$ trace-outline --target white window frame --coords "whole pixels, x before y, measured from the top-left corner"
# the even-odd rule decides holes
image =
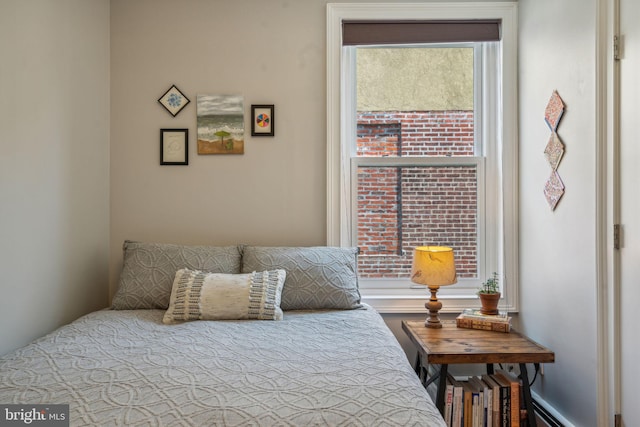
[[[355,238],[351,213],[356,211],[351,184],[357,164],[375,164],[375,159],[353,159],[351,143],[355,137],[355,93],[354,76],[347,73],[354,71],[352,50],[342,47],[342,21],[347,20],[446,20],[501,19],[501,75],[503,91],[489,89],[482,97],[482,110],[495,111],[496,117],[491,118],[498,126],[481,126],[485,161],[477,161],[478,173],[485,173],[486,191],[479,187],[479,209],[484,207],[487,223],[496,227],[479,227],[479,280],[461,280],[461,285],[441,288],[437,296],[444,302],[442,312],[458,312],[467,307],[475,307],[479,304],[475,292],[480,281],[488,276],[487,272],[498,271],[502,279],[503,293],[500,308],[512,312],[517,311],[518,287],[517,167],[518,163],[517,136],[517,4],[513,2],[498,3],[387,3],[327,4],[327,244],[333,246],[354,246]],[[402,287],[395,281],[377,279],[361,280],[360,287],[363,300],[381,312],[424,312],[425,287],[412,287],[408,278]],[[442,164],[460,164],[460,159],[437,159]],[[404,158],[398,160],[400,164],[421,164],[414,159]],[[477,70],[486,75],[496,75],[485,70]],[[499,100],[489,96],[497,93]]]

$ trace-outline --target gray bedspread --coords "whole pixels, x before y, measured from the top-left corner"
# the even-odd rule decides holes
[[[0,359],[0,403],[70,404],[70,425],[184,426],[444,426],[444,422],[413,371],[401,348],[377,312],[367,307],[356,310],[310,312],[285,312],[283,321],[198,321],[173,325],[162,325],[163,310],[103,311],[94,312]]]

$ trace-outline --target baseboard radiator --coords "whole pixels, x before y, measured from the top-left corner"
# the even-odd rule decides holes
[[[534,399],[532,399],[533,408],[537,418],[548,426],[551,427],[564,427],[566,426],[562,423],[537,401]]]

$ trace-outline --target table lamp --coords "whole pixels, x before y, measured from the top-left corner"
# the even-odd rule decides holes
[[[429,316],[425,322],[425,326],[431,328],[443,328],[437,312],[442,308],[442,304],[437,298],[437,292],[440,286],[451,285],[457,283],[453,249],[449,247],[437,246],[422,246],[414,248],[411,279],[414,283],[427,286],[431,293],[429,301],[425,305],[429,312]]]

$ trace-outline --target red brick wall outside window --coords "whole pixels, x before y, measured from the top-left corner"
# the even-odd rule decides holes
[[[410,273],[413,247],[424,245],[441,245],[454,247],[458,277],[477,278],[477,217],[477,172],[475,166],[446,166],[376,167],[359,167],[357,200],[358,218],[359,274],[365,278],[407,278]],[[376,157],[449,156],[474,156],[473,111],[401,111],[397,112],[358,112],[357,141],[357,156]]]

